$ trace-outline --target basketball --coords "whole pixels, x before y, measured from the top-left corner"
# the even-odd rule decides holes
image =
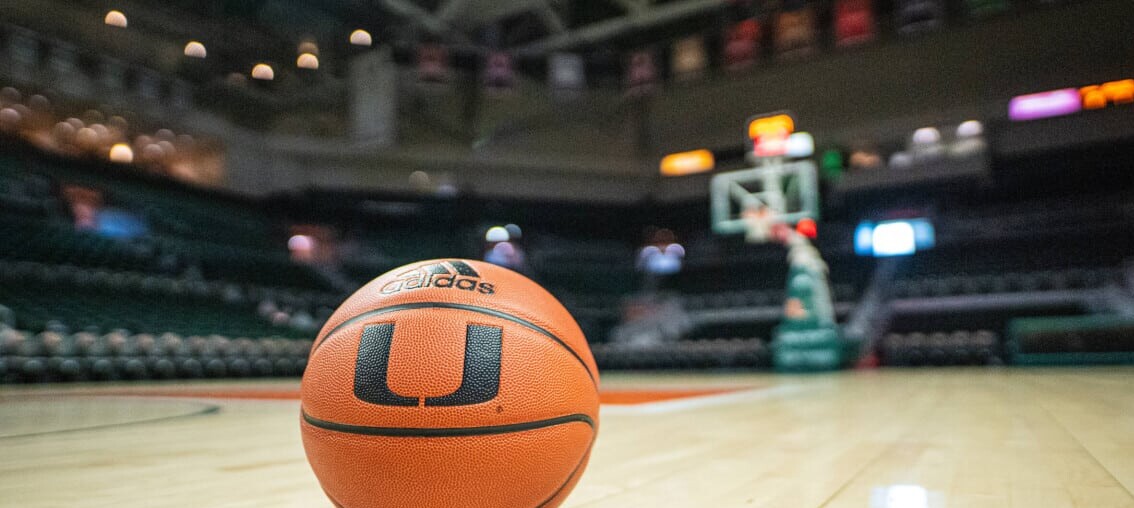
[[[338,506],[346,508],[389,507],[554,507],[562,503],[584,471],[598,428],[598,372],[584,335],[568,311],[547,291],[521,274],[494,265],[470,260],[431,260],[410,264],[381,275],[350,296],[330,317],[315,340],[301,384],[301,430],[307,458],[326,495]]]

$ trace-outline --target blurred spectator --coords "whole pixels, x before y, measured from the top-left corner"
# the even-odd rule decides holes
[[[526,257],[520,242],[522,238],[522,229],[513,223],[508,225],[489,228],[485,235],[485,248],[484,261],[523,273],[526,268]]]
[[[680,272],[685,254],[685,248],[676,242],[674,233],[667,229],[660,229],[653,232],[650,236],[649,243],[640,250],[637,257],[637,268],[646,274],[644,289],[648,292],[655,291],[663,278]]]
[[[881,156],[876,148],[868,144],[863,143],[855,147],[851,152],[848,158],[848,168],[852,171],[858,171],[880,169],[884,167],[883,161]]]

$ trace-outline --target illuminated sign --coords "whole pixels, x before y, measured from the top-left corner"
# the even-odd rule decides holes
[[[791,116],[784,114],[780,114],[772,116],[757,118],[750,120],[748,128],[749,138],[757,141],[760,137],[770,135],[782,135],[786,137],[794,131],[794,121]]]
[[[1014,97],[1009,104],[1009,118],[1014,121],[1024,121],[1066,115],[1078,112],[1082,109],[1082,103],[1078,90],[1072,88],[1062,89]]]
[[[814,152],[814,140],[811,134],[804,132],[796,132],[788,136],[784,144],[784,155],[788,157],[793,157],[797,158],[810,157]]]
[[[1080,88],[1079,92],[1082,97],[1083,109],[1098,109],[1105,108],[1109,103],[1118,104],[1134,103],[1134,78],[1125,80],[1108,82],[1101,85],[1093,85]]]
[[[789,114],[781,113],[769,116],[755,117],[749,120],[748,129],[748,137],[752,140],[754,155],[758,157],[779,157],[784,155],[787,148],[788,137],[794,132],[794,120]]]
[[[856,254],[863,256],[883,257],[911,255],[919,251],[930,249],[936,245],[934,226],[926,219],[917,219],[891,220],[877,223],[867,222],[860,223],[856,228],[854,241]]]
[[[1076,113],[1086,109],[1091,110],[1104,108],[1112,104],[1127,104],[1134,103],[1134,78],[1104,83],[1100,85],[1091,85],[1078,88],[1069,88],[1018,96],[1012,99],[1009,104],[1009,118],[1014,121],[1022,121],[1061,116]]]
[[[665,176],[679,176],[706,172],[712,170],[715,165],[715,160],[711,151],[703,149],[691,151],[671,154],[666,156],[661,160],[660,167],[660,173]]]

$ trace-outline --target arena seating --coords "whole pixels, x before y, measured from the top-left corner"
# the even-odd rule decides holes
[[[345,295],[308,266],[290,261],[281,222],[258,206],[218,194],[178,188],[167,183],[108,175],[98,164],[66,161],[23,151],[0,156],[5,171],[0,179],[0,238],[0,291],[6,345],[0,352],[0,379],[11,381],[62,381],[263,375],[294,375],[302,371],[303,357],[293,345],[310,338]],[[629,246],[613,254],[604,246],[555,238],[533,256],[533,275],[562,297],[590,336],[601,337],[617,321],[620,296],[636,288]],[[356,249],[340,266],[345,278],[360,284],[393,267],[426,257],[479,257],[474,239],[482,232],[435,229],[346,228]],[[107,205],[130,211],[144,219],[149,231],[139,237],[124,240],[77,229],[56,193],[63,183],[100,190]],[[624,268],[604,269],[604,265],[569,256],[573,249],[612,259],[626,253]]]
[[[21,171],[19,161],[14,157],[6,155],[0,155],[0,209],[16,212],[29,216],[42,216],[55,208],[56,202],[51,192],[51,186],[48,179]]]
[[[124,242],[88,233],[75,231],[72,225],[62,217],[36,218],[5,214],[0,216],[0,232],[7,241],[0,243],[0,255],[5,259],[37,261],[52,264],[70,264],[80,266],[114,269],[140,268],[149,271],[160,271],[156,265],[159,256],[153,243],[148,241]]]
[[[337,298],[319,293],[290,293],[261,288],[242,288],[230,283],[180,279],[129,272],[84,269],[69,265],[47,265],[38,263],[0,261],[0,299],[16,314],[16,325],[28,330],[47,329],[49,323],[57,323],[67,328],[104,330],[119,328],[151,333],[213,334],[305,337],[315,328],[314,318],[308,317],[306,325],[289,317],[283,319],[257,315],[257,303],[248,298],[253,295],[263,298],[260,303],[281,299],[297,314],[326,313]]]
[[[348,291],[386,271],[418,258],[482,257],[485,218],[461,218],[450,210],[405,221],[328,208],[334,197],[325,195],[318,204],[266,203],[134,176],[114,175],[96,163],[74,162],[17,150],[0,156],[0,294],[0,380],[16,382],[295,375],[303,371],[305,346]],[[1020,317],[1077,316],[1108,312],[1107,292],[1130,283],[1124,257],[1134,243],[1129,234],[1103,229],[1104,213],[1081,234],[1055,238],[1015,233],[1045,222],[1065,236],[1090,217],[1048,219],[1033,207],[1007,206],[952,210],[958,224],[980,224],[1002,216],[1015,236],[1007,240],[995,235],[964,242],[944,242],[939,248],[901,261],[892,278],[874,281],[875,260],[853,256],[845,246],[819,244],[828,263],[832,295],[840,324],[854,316],[870,285],[880,285],[882,318],[875,340],[866,342],[885,366],[989,365],[1011,360],[1001,337],[1009,324]],[[747,245],[740,238],[717,238],[691,224],[682,232],[688,254],[681,273],[650,280],[635,268],[634,231],[578,225],[567,207],[556,221],[525,226],[526,273],[558,297],[578,320],[602,369],[768,368],[772,364],[768,340],[781,317],[787,266],[782,248]],[[673,297],[691,327],[678,339],[646,345],[610,341],[628,306],[647,284]],[[106,204],[143,217],[148,230],[133,238],[115,238],[77,229],[60,193],[63,184],[99,189]],[[294,262],[286,248],[289,222],[307,216],[340,232],[340,263],[317,267]],[[533,205],[496,204],[497,212],[523,216],[508,206],[532,213]]]
[[[993,272],[977,274],[968,273],[916,276],[896,280],[893,286],[892,295],[897,298],[1018,292],[1023,291],[1052,291],[1099,288],[1110,280],[1116,280],[1118,269],[1114,267],[1086,267],[1057,269],[1023,272],[1019,271]]]
[[[285,248],[286,236],[266,212],[254,204],[221,194],[192,191],[162,181],[154,182],[105,174],[107,170],[103,165],[59,160],[50,157],[26,153],[19,157],[9,155],[0,161],[18,177],[6,179],[25,183],[0,187],[0,197],[40,196],[39,214],[19,213],[0,214],[0,231],[14,236],[18,241],[5,247],[3,258],[110,268],[173,273],[193,265],[205,278],[323,290],[333,289],[306,267],[292,263]],[[49,197],[52,187],[65,184],[88,187],[102,192],[106,205],[124,209],[142,218],[151,230],[144,238],[124,241],[75,230],[57,198]]]
[[[957,246],[948,246],[908,259],[887,289],[888,334],[879,341],[876,349],[884,364],[909,366],[999,363],[1011,359],[1001,337],[1018,317],[1070,317],[1123,312],[1123,301],[1113,296],[1125,294],[1123,257],[1129,250],[1130,234],[1121,228],[1093,230],[1101,220],[1090,223],[1085,218],[1067,218],[1067,212],[1043,214],[1018,206],[983,211],[980,217],[962,217],[968,220],[1000,221],[1017,238],[969,241]],[[1052,234],[1069,225],[1066,234]]]
[[[732,252],[719,259],[703,255],[693,256],[683,272],[665,281],[664,287],[679,294],[682,305],[695,324],[694,329],[685,338],[698,341],[724,336],[769,337],[782,316],[782,307],[787,266],[784,251],[767,246],[742,246],[728,238],[723,249]],[[872,271],[870,264],[844,257],[834,257],[831,266],[831,291],[839,320],[843,320],[861,296],[866,279]]]
[[[302,371],[310,338],[343,296],[308,267],[291,262],[279,224],[259,206],[220,194],[183,188],[165,182],[107,174],[103,167],[19,150],[0,155],[0,290],[0,381],[68,381],[154,378],[295,375]],[[101,191],[105,204],[143,217],[149,231],[137,238],[117,238],[77,229],[57,194],[62,185],[77,185]]]
[[[771,363],[771,355],[765,341],[758,338],[723,338],[658,344],[646,347],[628,344],[592,344],[592,351],[600,368],[609,369],[693,369],[716,368],[768,368]]]
[[[131,335],[123,330],[113,330],[103,335],[87,332],[71,334],[49,331],[32,334],[0,326],[0,382],[87,381],[106,381],[152,379],[293,376],[302,373],[311,344],[311,340],[228,338],[216,335],[183,337],[175,333]]]
[[[988,365],[1000,363],[1003,351],[999,335],[989,330],[970,331],[958,330],[950,332],[935,332],[927,334],[918,332],[904,334],[892,333],[883,338],[880,345],[881,360],[887,365],[900,366]]]

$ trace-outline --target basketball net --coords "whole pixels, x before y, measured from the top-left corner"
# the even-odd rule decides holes
[[[787,245],[797,233],[790,225],[780,219],[779,215],[765,204],[757,202],[747,205],[741,213],[741,217],[745,225],[746,234],[745,241],[753,244],[773,242]]]
[[[773,214],[767,206],[760,203],[747,205],[742,212],[741,217],[744,221],[746,232],[746,242],[751,243],[765,243],[770,239],[773,221]]]

